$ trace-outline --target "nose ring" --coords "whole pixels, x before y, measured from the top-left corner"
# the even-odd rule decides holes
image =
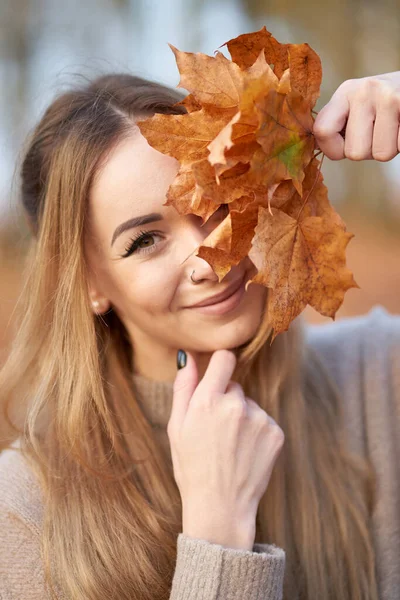
[[[190,276],[191,279],[194,284],[200,283],[199,282],[199,281],[194,280],[193,277],[193,272],[194,274],[195,270],[193,270]]]

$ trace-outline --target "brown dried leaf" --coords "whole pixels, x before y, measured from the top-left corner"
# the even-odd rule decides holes
[[[261,51],[264,50],[266,63],[274,65],[274,71],[279,79],[283,72],[289,65],[287,48],[290,44],[280,44],[264,26],[258,31],[247,34],[243,34],[221,45],[220,48],[226,45],[231,55],[233,61],[243,69],[251,67],[258,57]]]
[[[254,237],[252,250],[249,255],[258,270],[257,274],[247,285],[252,282],[261,284],[271,288],[269,304],[269,317],[274,329],[273,341],[277,334],[287,330],[292,320],[309,304],[322,315],[334,318],[343,301],[345,292],[352,287],[359,287],[355,281],[352,274],[345,266],[345,249],[353,234],[346,232],[329,217],[307,217],[300,222],[278,209],[272,209],[272,216],[266,208],[260,207],[259,218]]]
[[[258,217],[258,206],[255,204],[248,204],[243,212],[231,210],[230,213],[224,220],[206,239],[200,247],[196,255],[205,260],[210,264],[220,280],[221,281],[230,270],[232,266],[240,263],[248,254],[251,248],[251,244]]]
[[[274,72],[278,78],[281,78],[285,70],[290,66],[292,87],[310,101],[313,108],[319,95],[319,91],[322,79],[322,68],[320,59],[316,52],[306,43],[302,44],[280,44],[264,27],[258,31],[248,34],[244,34],[227,42],[219,47],[227,46],[233,61],[243,69],[249,68],[256,60],[261,50],[264,50],[266,62],[274,65]]]
[[[188,113],[194,112],[201,109],[202,107],[201,103],[195,98],[193,94],[188,94],[184,99],[174,104],[174,106],[181,106],[181,105],[185,107]]]
[[[235,111],[222,111],[210,108],[202,109],[189,114],[179,115],[172,115],[156,114],[149,118],[136,122],[141,132],[151,146],[163,153],[174,157],[182,164],[187,164],[201,159],[207,156],[208,152],[207,148],[209,144],[232,117]]]
[[[181,78],[177,86],[189,90],[198,101],[203,104],[210,104],[216,107],[227,109],[236,108],[238,104],[242,88],[243,75],[239,67],[219,52],[213,57],[200,53],[189,53],[180,51],[170,44],[169,45],[174,53],[179,70],[181,74]]]

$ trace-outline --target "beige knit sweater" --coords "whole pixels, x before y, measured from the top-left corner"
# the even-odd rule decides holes
[[[377,573],[381,600],[400,600],[400,316],[389,315],[381,306],[377,306],[366,315],[320,325],[306,326],[306,342],[316,349],[336,380],[342,392],[350,442],[354,451],[370,456],[377,472],[379,493],[372,526],[377,558]],[[285,563],[285,550],[270,544],[254,544],[252,551],[229,548],[203,540],[190,538],[180,533],[177,542],[177,559],[170,600],[281,600]],[[39,546],[39,539],[42,510],[39,487],[31,471],[17,451],[8,448],[0,456],[0,600],[46,600]],[[134,374],[134,382],[145,413],[154,426],[166,452],[170,452],[166,428],[172,405],[172,383],[155,382]]]

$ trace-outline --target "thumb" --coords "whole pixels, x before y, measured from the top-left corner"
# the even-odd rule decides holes
[[[313,125],[313,131],[318,148],[331,160],[339,160],[345,158],[344,147],[344,133],[350,109],[349,101],[346,95],[338,90],[332,97],[330,101],[320,110]]]
[[[189,406],[190,401],[198,384],[198,372],[196,363],[193,357],[189,352],[185,352],[186,356],[186,366],[178,370],[174,381],[173,390],[173,397],[170,421],[172,427],[179,427],[183,421]]]

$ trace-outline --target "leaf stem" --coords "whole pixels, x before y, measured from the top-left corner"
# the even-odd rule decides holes
[[[200,245],[198,245],[193,252],[188,255],[180,264],[181,265],[185,262],[199,249]]]
[[[293,118],[302,129],[308,133],[313,133],[307,129],[300,121],[295,113],[294,113],[292,108],[288,100],[287,95],[286,95],[284,99],[289,110],[289,111]]]
[[[322,165],[325,156],[323,153],[323,156],[319,165],[317,175],[315,180],[307,196],[304,201],[302,206],[296,218],[297,222],[298,221],[301,213],[310,196],[313,191],[318,180]]]

